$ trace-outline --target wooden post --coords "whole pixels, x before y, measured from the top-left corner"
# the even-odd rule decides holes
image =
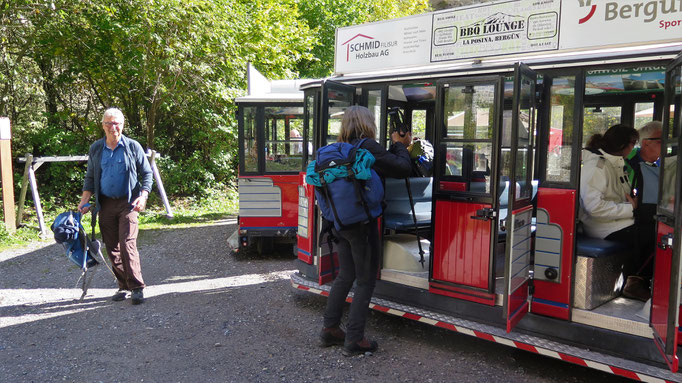
[[[22,225],[24,206],[27,192],[29,175],[29,170],[32,166],[33,158],[32,154],[27,153],[25,156],[25,163],[26,161],[24,172],[22,179],[21,191],[20,192],[18,208],[16,220],[16,226],[19,227]]]
[[[6,117],[0,117],[0,171],[2,187],[2,195],[5,225],[8,232],[13,233],[16,231],[15,221],[14,190],[12,166],[11,143],[11,137],[10,120]]]

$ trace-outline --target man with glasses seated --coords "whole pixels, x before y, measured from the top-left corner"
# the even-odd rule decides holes
[[[639,261],[640,267],[638,274],[649,281],[653,273],[653,255],[655,251],[655,242],[656,222],[654,218],[656,213],[659,184],[662,125],[661,121],[651,121],[639,129],[640,147],[634,149],[627,158],[625,168],[628,173],[634,196],[637,202],[634,212],[635,224],[640,233],[640,240],[644,248],[649,249],[648,254]]]
[[[104,113],[102,124],[105,136],[91,145],[81,201],[78,206],[78,211],[84,214],[90,210],[89,199],[95,195],[95,209],[93,214],[100,214],[100,231],[120,289],[111,298],[115,301],[123,301],[130,290],[132,305],[144,302],[143,291],[145,284],[142,278],[140,260],[136,243],[138,232],[138,212],[144,210],[153,179],[152,171],[142,146],[136,141],[123,135],[124,121],[123,113],[119,109],[109,108]]]

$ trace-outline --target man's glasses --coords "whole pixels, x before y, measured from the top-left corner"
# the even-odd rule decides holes
[[[660,141],[661,139],[661,137],[653,137],[651,138],[645,138],[642,140],[656,141]]]
[[[107,126],[120,126],[124,124],[121,122],[104,122],[103,124]]]

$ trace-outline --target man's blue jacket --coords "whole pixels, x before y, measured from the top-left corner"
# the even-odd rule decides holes
[[[127,137],[122,135],[121,138],[125,153],[124,157],[127,172],[128,186],[127,198],[129,203],[139,196],[141,190],[151,191],[153,176],[151,168],[144,151],[141,145],[136,141]],[[105,137],[94,142],[89,148],[87,170],[84,182],[83,191],[90,191],[95,195],[96,211],[99,211],[101,207],[99,199],[100,195],[101,163],[101,158],[106,138]]]

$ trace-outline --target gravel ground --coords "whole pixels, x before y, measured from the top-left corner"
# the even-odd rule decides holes
[[[19,251],[8,251],[0,254],[0,382],[330,382],[620,382],[620,378],[393,316],[372,312],[368,322],[368,334],[380,343],[380,351],[368,356],[344,357],[339,348],[320,349],[316,344],[325,298],[293,289],[286,277],[294,267],[291,247],[277,247],[274,254],[262,257],[247,252],[231,256],[225,241],[236,228],[236,220],[232,219],[198,227],[165,229],[142,232],[139,241],[147,302],[133,307],[129,301],[113,302],[109,298],[115,291],[114,279],[104,267],[96,273],[87,297],[79,304],[80,289],[73,288],[80,273],[64,256],[60,246],[49,243],[37,243]]]

